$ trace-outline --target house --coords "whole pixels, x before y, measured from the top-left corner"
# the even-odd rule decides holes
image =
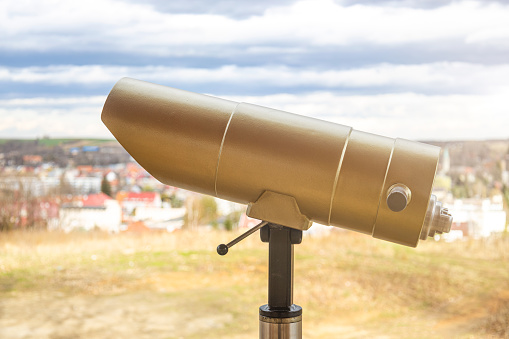
[[[116,199],[122,205],[123,220],[128,222],[139,221],[143,221],[146,226],[151,229],[157,229],[171,231],[181,228],[184,224],[184,219],[187,212],[186,208],[171,208],[168,203],[162,203],[161,196],[158,192],[128,192],[122,191],[117,194]]]
[[[494,234],[504,232],[506,225],[506,213],[503,208],[502,196],[496,196],[491,199],[457,199],[451,204],[445,204],[453,218],[453,223],[451,229],[451,235],[442,235],[447,239],[448,237],[457,238],[469,237],[478,238],[483,238],[488,237]]]
[[[43,158],[42,160],[42,156],[38,155],[24,155],[23,158],[23,164],[25,165],[32,166],[36,166],[42,164]]]
[[[126,192],[122,191],[117,194],[116,198],[118,202],[122,205],[122,209],[125,216],[135,215],[138,209],[149,208],[161,208],[162,204],[161,195],[156,192]]]
[[[121,208],[119,203],[115,200],[103,193],[84,195],[75,202],[68,204],[63,204],[60,210],[60,228],[67,232],[78,229],[87,231],[96,228],[109,232],[119,232],[121,221]]]

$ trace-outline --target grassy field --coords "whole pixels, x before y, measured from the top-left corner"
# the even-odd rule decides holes
[[[236,234],[224,232],[185,232],[170,234],[132,234],[110,235],[100,233],[70,234],[36,232],[32,233],[13,232],[0,234],[0,338],[258,338],[258,307],[266,302],[267,246],[255,235],[236,246],[223,258],[214,253],[216,245],[231,240]],[[301,245],[296,245],[294,301],[304,308],[304,338],[509,338],[509,238],[451,243],[423,242],[415,249],[395,245],[350,232],[333,232],[325,237],[306,237]]]

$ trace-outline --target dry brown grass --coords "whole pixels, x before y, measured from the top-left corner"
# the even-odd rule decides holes
[[[506,291],[501,292],[497,297],[490,301],[489,306],[489,315],[483,318],[480,328],[484,334],[489,334],[503,338],[509,338],[509,290],[504,290]]]
[[[257,307],[266,302],[266,267],[267,247],[255,235],[233,248],[227,256],[221,258],[214,252],[217,244],[231,240],[236,234],[221,232],[194,232],[108,235],[101,233],[80,233],[70,234],[35,232],[31,233],[13,232],[0,234],[0,337],[21,338],[54,338],[75,337],[98,338],[120,337],[153,338],[213,338],[227,336],[234,338],[253,338],[257,332]],[[423,242],[417,249],[406,248],[349,232],[332,232],[329,236],[318,238],[306,237],[301,245],[296,246],[294,301],[304,307],[304,334],[306,338],[343,337],[348,338],[371,337],[398,338],[472,338],[476,337],[507,338],[509,334],[509,239],[450,243]]]

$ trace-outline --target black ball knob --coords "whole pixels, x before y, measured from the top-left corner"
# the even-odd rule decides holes
[[[221,244],[217,246],[217,253],[220,255],[224,255],[228,253],[228,248],[225,244]]]

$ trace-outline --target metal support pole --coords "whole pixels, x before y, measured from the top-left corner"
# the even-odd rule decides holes
[[[299,244],[302,240],[302,231],[274,224],[268,224],[261,228],[260,234],[262,241],[269,243],[269,267],[268,290],[268,304],[261,306],[259,312],[259,339],[302,339],[302,309],[300,306],[293,304],[293,274],[294,270],[293,263],[294,254],[293,249],[293,244]]]

